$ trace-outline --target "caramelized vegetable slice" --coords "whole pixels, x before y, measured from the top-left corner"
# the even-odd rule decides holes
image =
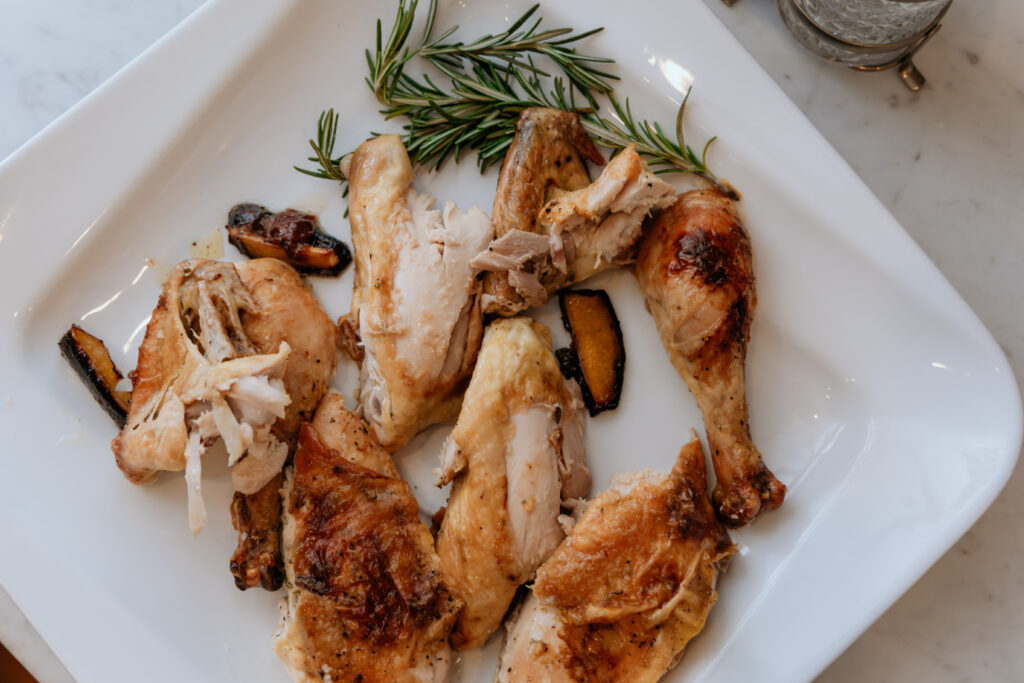
[[[230,243],[250,258],[270,257],[284,261],[299,271],[307,274],[337,276],[352,260],[351,251],[346,244],[326,233],[321,229],[316,215],[291,209],[276,214],[257,204],[238,204],[230,210],[226,227]]]
[[[608,295],[602,290],[573,290],[560,293],[560,301],[563,323],[572,336],[571,349],[559,350],[556,354],[565,375],[573,377],[580,383],[584,400],[592,416],[617,407],[621,393],[625,360],[625,353],[620,325]]]
[[[123,377],[114,364],[102,340],[88,333],[76,325],[73,326],[63,335],[58,344],[62,354],[87,386],[95,399],[120,427],[124,427],[131,398],[131,392],[116,389],[116,385]]]

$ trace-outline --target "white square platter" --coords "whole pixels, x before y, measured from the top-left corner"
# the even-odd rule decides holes
[[[119,367],[129,370],[164,272],[224,222],[227,210],[240,200],[316,210],[327,231],[349,240],[338,187],[297,174],[319,110],[333,106],[342,113],[338,148],[352,148],[371,132],[392,131],[362,80],[377,17],[389,28],[395,4],[326,0],[213,0],[0,166],[0,411],[4,472],[0,480],[0,582],[81,683],[137,680],[274,682],[288,679],[269,646],[279,596],[235,589],[226,565],[235,540],[227,509],[231,489],[223,466],[207,461],[204,484],[211,523],[196,540],[188,533],[183,479],[166,473],[154,487],[132,487],[116,469],[107,444],[116,430],[59,356],[55,343],[73,321],[106,340]],[[699,0],[621,4],[569,0],[541,8],[549,25],[605,28],[584,50],[613,57],[634,111],[669,124],[687,84],[695,85],[686,121],[691,141],[718,135],[710,156],[713,167],[743,192],[742,211],[754,245],[759,295],[747,368],[753,435],[772,469],[791,488],[785,506],[732,535],[740,551],[719,586],[721,596],[708,624],[669,681],[790,681],[811,679],[909,587],[985,510],[1010,475],[1021,444],[1021,405],[1013,375],[1000,349],[968,307],[851,170]],[[704,432],[695,404],[667,360],[631,274],[620,270],[591,283],[609,290],[623,324],[628,359],[621,407],[589,421],[587,439],[597,492],[621,469],[668,469],[692,427]],[[470,157],[417,180],[420,190],[489,210],[496,171],[482,177]],[[438,22],[461,24],[461,37],[499,31],[528,7],[515,2],[442,2]],[[445,501],[428,483],[444,428],[419,436],[398,458],[427,513]],[[351,273],[335,281],[314,279],[314,287],[332,318],[349,310]],[[485,681],[493,675],[497,638],[484,651],[463,657],[456,678]],[[538,314],[562,345],[567,339],[551,306]],[[351,367],[338,381],[350,388]]]

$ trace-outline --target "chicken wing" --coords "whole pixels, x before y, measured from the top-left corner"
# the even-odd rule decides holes
[[[591,482],[583,443],[584,411],[577,384],[563,379],[551,348],[550,332],[541,324],[523,317],[495,321],[488,329],[459,419],[443,449],[438,486],[455,479],[436,543],[442,566],[457,595],[466,603],[453,633],[453,644],[462,650],[480,646],[498,627],[520,584],[533,578],[534,572],[565,536],[559,511],[570,500],[587,496]]]
[[[345,410],[339,396],[328,396],[312,425],[303,425],[293,467],[286,484],[284,541],[289,593],[282,601],[282,621],[273,645],[295,682],[348,681],[419,683],[446,680],[450,662],[448,635],[461,604],[452,594],[442,573],[431,535],[418,516],[418,505],[408,485],[397,476],[390,456],[359,417]]]
[[[756,301],[750,242],[731,200],[713,189],[685,192],[672,207],[661,214],[642,238],[635,272],[671,361],[692,392],[703,415],[717,481],[712,497],[719,516],[729,525],[740,526],[751,522],[760,512],[781,506],[787,489],[766,467],[751,439],[745,385],[745,361],[751,321]]]
[[[632,145],[618,153],[606,166],[597,180],[583,188],[559,194],[538,209],[530,224],[533,230],[511,229],[500,235],[472,261],[473,265],[488,271],[485,281],[508,283],[505,287],[489,286],[484,296],[485,312],[508,315],[546,302],[550,294],[562,288],[582,281],[609,267],[625,264],[633,259],[643,220],[656,208],[663,208],[675,202],[674,189],[657,177],[639,156]],[[534,207],[524,202],[520,210],[525,211]]]
[[[352,311],[347,321],[356,331],[363,346],[359,403],[360,412],[387,450],[394,452],[426,426],[455,419],[465,384],[478,353],[483,327],[479,296],[481,287],[470,259],[484,249],[494,235],[489,218],[476,207],[464,213],[448,201],[442,211],[432,209],[433,199],[412,189],[413,174],[409,159],[398,135],[383,135],[363,143],[354,151],[349,169],[350,217],[355,255],[355,277]]]
[[[510,624],[496,679],[502,683],[616,682],[645,683],[658,680],[681,659],[686,644],[700,632],[717,597],[716,580],[734,551],[724,526],[716,518],[707,494],[704,457],[697,438],[682,448],[672,472],[666,475],[649,471],[616,474],[607,490],[593,500],[562,544],[538,570],[533,591]]]
[[[536,249],[546,250],[548,246],[546,235],[541,235],[536,216],[544,204],[558,194],[586,187],[591,181],[584,159],[598,165],[604,165],[603,157],[585,131],[575,113],[547,108],[528,108],[521,113],[516,124],[516,133],[502,164],[492,211],[495,237],[499,239],[511,232],[514,239],[505,241],[504,256],[514,247],[513,241],[530,252],[529,244],[537,244]],[[526,307],[521,296],[509,281],[508,270],[487,272],[484,281],[484,301],[491,302],[487,312],[497,312],[503,315],[513,315]],[[525,233],[539,234],[540,239],[527,237]]]

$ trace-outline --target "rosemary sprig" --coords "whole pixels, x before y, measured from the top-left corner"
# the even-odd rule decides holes
[[[340,167],[342,159],[352,153],[343,154],[337,157],[333,157],[339,119],[339,115],[331,108],[326,111],[322,111],[318,120],[318,129],[316,139],[310,139],[309,143],[314,152],[315,156],[307,157],[307,161],[317,163],[320,168],[311,170],[294,166],[295,170],[307,175],[319,178],[339,181],[346,184],[345,194],[347,195],[347,179]]]
[[[521,112],[528,107],[547,107],[570,108],[561,79],[555,79],[555,91],[545,92],[539,75],[531,70],[501,69],[490,63],[474,63],[468,74],[441,66],[441,72],[450,80],[450,89],[443,90],[427,75],[421,81],[405,77],[393,94],[393,105],[383,112],[388,119],[404,115],[408,120],[404,140],[413,163],[437,170],[450,156],[458,160],[465,149],[476,150],[481,173],[502,160],[514,136],[516,123]]]
[[[730,198],[737,199],[739,194],[729,184],[716,178],[707,165],[707,152],[717,135],[706,141],[699,157],[685,141],[683,129],[683,121],[686,104],[692,91],[690,85],[679,107],[675,122],[675,141],[668,137],[663,131],[660,124],[642,120],[638,123],[634,117],[627,97],[624,107],[613,95],[609,95],[609,100],[616,114],[617,122],[594,113],[580,116],[581,123],[596,144],[618,150],[633,144],[638,152],[647,157],[648,163],[655,173],[690,173],[702,178]]]
[[[437,170],[452,156],[457,161],[465,150],[475,150],[481,173],[502,160],[514,136],[516,122],[522,110],[531,107],[552,107],[579,113],[584,127],[596,143],[617,151],[633,143],[657,173],[693,173],[732,197],[738,196],[728,183],[718,180],[707,165],[707,150],[715,138],[706,141],[699,156],[684,140],[683,117],[690,90],[686,94],[676,115],[674,140],[665,134],[660,124],[634,118],[628,98],[623,106],[615,97],[610,81],[618,78],[596,65],[614,63],[611,59],[581,54],[571,45],[603,29],[575,33],[569,28],[541,29],[542,18],[534,18],[539,6],[534,5],[500,34],[484,36],[472,42],[446,42],[458,28],[454,26],[432,38],[437,8],[436,0],[430,2],[422,38],[413,45],[409,40],[419,0],[399,0],[396,19],[385,42],[382,24],[378,19],[375,51],[365,51],[369,74],[366,81],[382,106],[385,119],[406,118],[404,141],[413,162]],[[333,151],[339,117],[330,109],[320,115],[316,140],[309,140],[316,156],[307,159],[320,165],[317,170],[297,169],[308,175],[347,182],[340,165],[345,155],[334,157]],[[406,66],[416,57],[440,73],[441,79],[425,74],[417,78],[406,73]],[[546,57],[561,73],[553,77],[535,64],[533,56]],[[598,97],[606,96],[614,112],[614,120],[600,115]],[[576,107],[576,94],[586,100],[587,107]]]
[[[431,38],[437,10],[436,0],[430,1],[423,37],[416,46],[407,45],[419,0],[399,0],[397,15],[387,41],[383,42],[382,24],[378,19],[376,52],[365,51],[370,74],[367,81],[381,105],[390,106],[403,79],[405,65],[417,56],[442,71],[464,71],[466,67],[493,67],[500,71],[526,70],[537,76],[551,76],[534,65],[531,57],[535,55],[546,57],[558,67],[572,86],[581,92],[596,107],[592,93],[609,94],[613,91],[609,80],[618,80],[617,76],[601,70],[595,65],[615,63],[611,59],[578,53],[571,45],[604,30],[600,28],[574,34],[571,28],[539,29],[543,19],[539,17],[527,28],[523,28],[537,12],[539,4],[534,5],[509,26],[506,31],[496,35],[489,34],[469,43],[445,42],[459,27],[454,25],[435,38]]]

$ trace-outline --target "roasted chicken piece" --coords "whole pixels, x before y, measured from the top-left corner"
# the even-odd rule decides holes
[[[516,124],[516,133],[501,167],[492,212],[495,236],[499,239],[512,232],[513,237],[505,240],[502,254],[516,260],[518,253],[508,253],[518,248],[527,252],[546,249],[548,244],[537,223],[537,215],[544,204],[557,195],[586,187],[591,181],[584,158],[599,166],[605,163],[603,157],[583,128],[576,113],[547,108],[528,108],[521,113]],[[489,302],[488,311],[511,316],[526,308],[523,298],[509,280],[509,270],[489,271],[484,280],[484,301]],[[536,233],[540,239],[529,237],[522,233]]]
[[[190,526],[196,534],[206,522],[205,508],[201,496],[201,455],[219,438],[225,442],[234,488],[244,494],[256,493],[278,474],[288,454],[287,434],[282,426],[294,419],[315,390],[306,385],[308,378],[321,372],[306,366],[315,364],[312,352],[320,342],[304,339],[315,327],[315,320],[304,320],[294,338],[305,340],[293,358],[288,335],[279,331],[295,322],[274,313],[274,306],[258,300],[232,264],[193,258],[176,266],[166,284],[146,330],[133,379],[132,399],[126,426],[111,443],[118,465],[133,484],[152,481],[160,470],[184,470],[188,485]],[[333,327],[321,312],[327,323],[329,355],[320,359],[325,384],[334,364]],[[284,264],[265,266],[254,261],[250,273],[264,281],[271,273],[294,272]],[[284,298],[296,302],[307,299],[318,310],[318,305],[299,280]],[[242,323],[243,316],[254,321],[248,329]],[[289,387],[304,386],[294,391],[296,399],[290,398]]]
[[[359,417],[346,411],[340,396],[328,396],[312,425],[303,425],[292,471],[286,484],[284,540],[289,594],[282,601],[282,623],[275,637],[274,648],[296,683],[347,681],[418,683],[446,680],[450,663],[448,635],[462,602],[453,596],[443,576],[431,535],[418,516],[418,505],[409,486],[397,476],[390,456]]]
[[[284,387],[291,400],[283,418],[274,423],[273,430],[281,439],[294,444],[301,423],[310,420],[327,390],[337,366],[337,329],[314,295],[312,289],[292,267],[275,258],[260,258],[236,264],[237,273],[256,303],[256,308],[241,312],[243,330],[259,353],[267,353],[282,343],[287,343],[292,351],[283,376]]]
[[[582,281],[610,267],[627,263],[633,259],[643,220],[654,210],[668,206],[675,200],[673,189],[653,173],[639,156],[632,145],[618,153],[606,166],[597,180],[585,187],[566,193],[557,193],[531,216],[520,221],[533,227],[532,231],[516,228],[500,233],[490,245],[472,261],[473,265],[487,271],[490,282],[484,298],[485,312],[508,315],[546,302],[550,294],[562,288]],[[499,180],[499,195],[510,191],[501,187],[501,182],[525,182],[519,175],[504,174]],[[523,201],[520,211],[532,210],[532,204]]]
[[[254,259],[236,265],[239,276],[257,304],[255,310],[242,312],[241,319],[243,328],[257,350],[263,352],[285,342],[293,349],[283,377],[284,388],[291,400],[283,417],[274,423],[272,430],[281,440],[293,446],[301,422],[309,419],[327,390],[329,381],[336,368],[336,329],[307,285],[293,268],[275,259]],[[235,493],[231,506],[232,523],[238,532],[237,547],[230,560],[230,568],[238,588],[243,589],[259,586],[272,591],[281,588],[284,576],[284,567],[280,547],[281,490],[282,478],[279,474],[255,494]]]
[[[408,155],[397,135],[383,135],[363,143],[354,151],[349,168],[350,214],[355,261],[355,275],[352,311],[345,321],[360,338],[363,354],[360,378],[359,411],[385,447],[392,453],[430,424],[454,420],[482,338],[481,285],[469,260],[485,248],[494,234],[489,218],[475,207],[464,213],[447,201],[443,211],[432,210],[433,199],[412,189],[413,173]]]
[[[238,532],[237,546],[230,559],[229,565],[236,587],[240,590],[257,587],[276,592],[283,584],[285,572],[281,546],[281,497],[280,490],[283,484],[283,474],[279,473],[254,494],[235,493],[230,508],[233,526]]]
[[[703,417],[717,481],[712,497],[720,518],[732,527],[750,523],[760,512],[781,506],[787,489],[767,468],[751,439],[745,385],[746,352],[756,295],[750,242],[732,200],[714,190],[695,190],[682,194],[674,205],[660,215],[642,238],[635,272],[672,363],[695,396]]]
[[[614,682],[645,683],[658,680],[679,661],[688,642],[700,632],[717,597],[716,580],[734,550],[724,526],[716,518],[707,494],[704,457],[697,437],[682,449],[670,475],[649,471],[616,474],[607,490],[594,499],[554,554],[539,568],[532,592],[509,625],[496,680],[505,683]]]
[[[436,542],[442,565],[457,595],[466,603],[453,633],[453,644],[460,649],[476,648],[498,628],[520,584],[532,579],[536,569],[564,538],[562,510],[588,494],[591,480],[584,449],[584,409],[577,384],[564,380],[552,352],[550,334],[544,325],[526,318],[511,318],[490,324],[457,424],[443,448],[441,468],[437,472],[438,486],[453,480],[452,490]]]

